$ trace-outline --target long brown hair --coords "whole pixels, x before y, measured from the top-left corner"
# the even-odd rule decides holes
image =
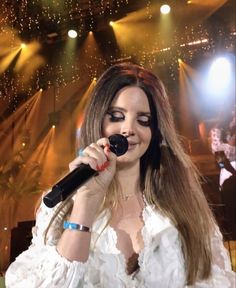
[[[180,142],[174,126],[172,112],[164,86],[158,77],[149,71],[137,65],[130,63],[123,63],[114,65],[104,72],[98,81],[92,93],[85,119],[81,128],[80,143],[80,147],[85,147],[91,143],[102,137],[102,129],[103,119],[107,112],[114,98],[119,90],[127,86],[138,86],[146,93],[149,103],[151,111],[152,123],[151,127],[152,131],[152,139],[148,149],[141,159],[140,171],[141,179],[141,189],[143,190],[148,203],[154,204],[156,208],[169,218],[179,231],[181,239],[183,253],[185,260],[186,276],[188,285],[194,284],[197,278],[201,279],[205,279],[210,276],[212,255],[210,245],[210,237],[214,223],[213,217],[203,193],[199,180],[199,175],[189,156],[185,154]],[[111,193],[107,193],[112,196],[107,197],[101,210],[102,211],[106,208],[112,209],[116,204],[117,198]]]

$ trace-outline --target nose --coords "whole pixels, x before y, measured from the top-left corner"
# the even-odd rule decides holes
[[[121,127],[120,135],[121,133],[122,135],[128,137],[126,136],[131,136],[135,135],[135,125],[134,121],[131,120],[133,119],[126,119],[128,120],[124,121],[122,126]]]

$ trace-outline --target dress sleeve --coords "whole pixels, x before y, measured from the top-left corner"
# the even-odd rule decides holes
[[[236,273],[232,270],[229,256],[227,251],[223,244],[223,238],[221,233],[220,232],[218,227],[216,227],[214,234],[212,238],[212,245],[213,261],[211,277],[207,280],[202,281],[198,282],[194,285],[194,288],[235,288],[236,286]]]
[[[57,207],[51,208],[46,207],[43,202],[42,202],[36,216],[36,224],[32,231],[33,236],[31,245],[28,249],[19,255],[16,259],[9,267],[5,276],[6,288],[23,288],[28,287],[33,288],[37,288],[41,287],[46,288],[70,288],[81,287],[87,267],[87,262],[83,263],[75,261],[72,262],[61,256],[56,249],[56,245],[62,233],[62,219],[68,209],[68,205],[63,208],[47,233],[46,244],[44,240],[46,229]]]

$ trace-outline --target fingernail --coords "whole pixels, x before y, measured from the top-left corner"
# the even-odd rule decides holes
[[[101,165],[101,167],[97,165],[96,167],[97,171],[101,172],[105,170],[109,165],[109,161],[106,161],[105,163]]]
[[[97,171],[101,171],[101,168],[103,168],[97,165],[96,168]]]
[[[103,165],[103,170],[105,170],[109,165],[109,161],[106,161]]]

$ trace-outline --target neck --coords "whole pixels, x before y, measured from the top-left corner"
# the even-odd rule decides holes
[[[128,198],[133,196],[140,192],[140,166],[138,161],[136,164],[132,165],[120,165],[117,170],[116,177],[119,183],[120,188],[121,197],[121,199],[123,195],[123,200],[128,197]]]

